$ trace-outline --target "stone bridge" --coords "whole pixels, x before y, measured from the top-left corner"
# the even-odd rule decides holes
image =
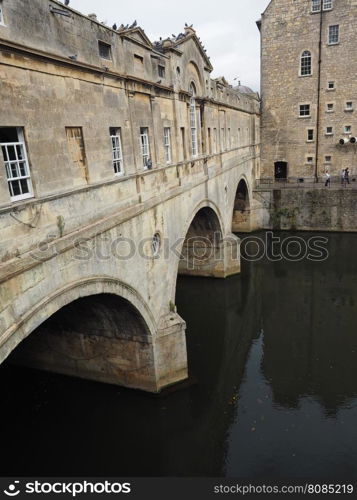
[[[178,273],[223,278],[240,271],[239,240],[233,233],[250,231],[258,226],[252,191],[255,181],[259,176],[260,105],[258,96],[246,87],[232,87],[223,77],[211,79],[212,65],[194,28],[186,25],[182,34],[152,43],[137,23],[117,28],[100,23],[94,14],[86,16],[57,0],[31,0],[31,11],[24,9],[22,0],[13,0],[3,4],[0,22],[0,232],[0,363],[9,357],[11,361],[57,372],[156,392],[188,377],[184,321],[176,310],[175,292]]]
[[[143,201],[61,237],[51,236],[22,256],[8,261],[1,266],[1,307],[0,362],[4,361],[20,343],[12,358],[16,362],[57,372],[156,392],[169,385],[187,378],[188,372],[184,321],[176,311],[175,292],[178,273],[223,278],[240,272],[239,240],[231,231],[240,229],[236,221],[242,219],[242,230],[247,230],[248,211],[243,211],[251,192],[251,180],[243,172],[243,168],[216,168],[200,160],[194,167],[188,166],[186,174],[177,176],[176,166],[169,172],[150,172],[149,176],[158,183],[163,182],[163,192],[154,198]],[[245,168],[254,162],[253,158],[246,163]]]

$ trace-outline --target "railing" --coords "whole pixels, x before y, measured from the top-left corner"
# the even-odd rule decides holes
[[[291,177],[284,179],[276,179],[271,177],[258,179],[256,181],[256,188],[270,188],[274,189],[289,188],[302,188],[306,187],[313,188],[313,187],[320,188],[324,186],[326,182],[326,176],[321,176],[317,180],[313,177]],[[357,188],[357,175],[350,175],[349,182],[342,180],[342,176],[330,176],[330,186],[336,188]]]

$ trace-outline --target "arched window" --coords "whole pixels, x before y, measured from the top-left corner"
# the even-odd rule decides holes
[[[197,156],[198,152],[197,129],[197,122],[196,103],[195,94],[196,96],[196,91],[195,87],[193,83],[191,83],[190,90],[191,95],[192,93],[190,100],[190,123],[191,131],[192,151],[192,155],[193,157]]]
[[[303,76],[311,75],[312,65],[311,51],[304,51],[301,56],[300,74]]]

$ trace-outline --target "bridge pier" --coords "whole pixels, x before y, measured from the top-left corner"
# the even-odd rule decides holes
[[[123,308],[114,303],[120,298],[109,296],[109,304],[99,303],[97,298],[82,299],[64,308],[48,320],[19,345],[11,357],[11,362],[24,366],[76,377],[142,390],[155,393],[168,386],[188,378],[185,330],[185,322],[175,313],[171,313],[161,319],[156,332],[149,332],[147,327],[134,309],[127,306]]]
[[[232,234],[221,240],[217,232],[217,241],[204,237],[199,237],[186,240],[183,248],[182,255],[179,265],[179,274],[184,275],[206,277],[223,278],[240,273],[240,239]]]
[[[251,212],[252,211],[243,209],[244,210],[236,209],[238,210],[235,209],[233,213],[232,231],[235,233],[249,233],[252,231],[251,220]]]

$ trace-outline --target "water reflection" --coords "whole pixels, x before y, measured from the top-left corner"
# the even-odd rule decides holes
[[[179,278],[177,300],[179,311],[188,323],[188,350],[192,385],[181,390],[156,397],[114,387],[2,365],[0,369],[0,386],[2,406],[0,425],[8,431],[2,439],[1,469],[4,475],[138,475],[266,477],[295,477],[350,478],[357,473],[357,431],[354,423],[357,416],[357,339],[355,321],[357,296],[356,287],[357,262],[354,254],[357,247],[357,235],[329,235],[330,258],[327,262],[318,264],[306,261],[297,263],[263,261],[243,264],[243,274],[224,281],[193,278]]]

